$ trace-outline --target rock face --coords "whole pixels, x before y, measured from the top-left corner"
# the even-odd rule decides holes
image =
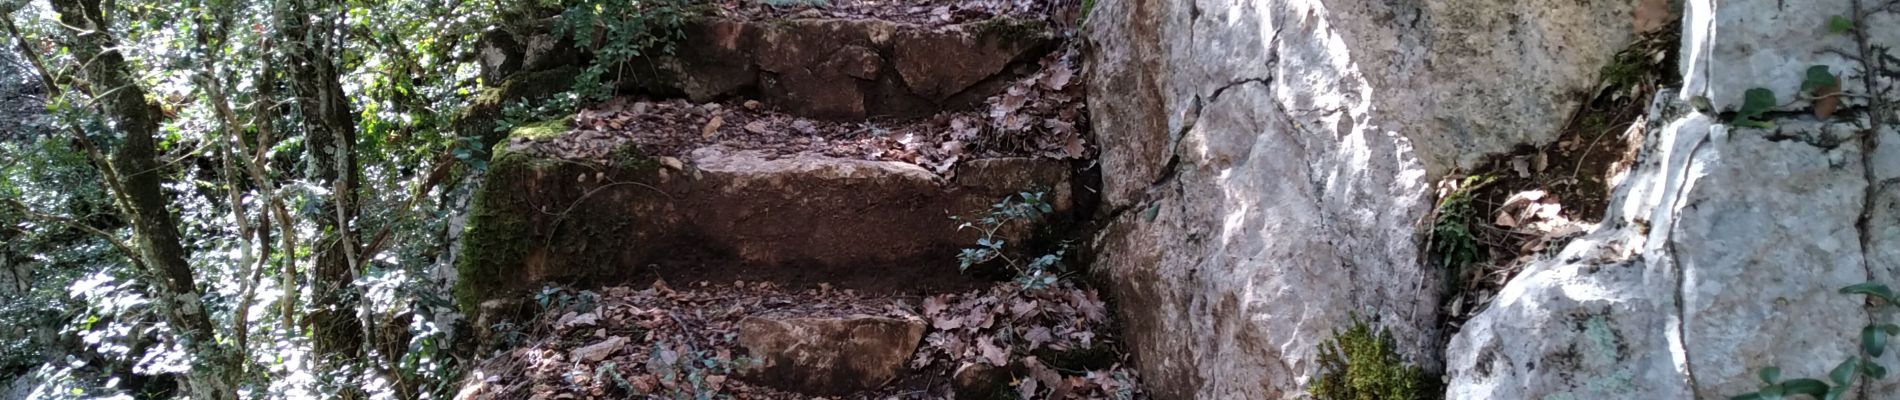
[[[1431,209],[1428,178],[1518,144],[1550,142],[1578,101],[1576,93],[1595,90],[1595,72],[1629,39],[1628,7],[1623,1],[1331,1],[1101,0],[1089,15],[1091,115],[1102,151],[1104,199],[1114,218],[1097,239],[1096,271],[1109,275],[1146,388],[1160,399],[1294,397],[1315,371],[1316,345],[1357,313],[1392,330],[1406,358],[1437,367],[1439,273],[1421,265],[1417,225]]]
[[[956,179],[947,179],[910,163],[845,159],[803,154],[774,158],[759,151],[741,151],[715,146],[694,150],[687,161],[656,161],[636,158],[608,168],[506,153],[497,157],[476,199],[459,263],[458,298],[467,305],[529,290],[548,282],[621,282],[658,277],[679,282],[765,280],[795,286],[828,283],[844,288],[883,292],[965,288],[979,281],[957,272],[956,251],[975,242],[975,231],[960,231],[949,216],[973,216],[1003,198],[1024,190],[1044,191],[1059,217],[1070,213],[1074,203],[1069,166],[1063,161],[1032,159],[973,160],[958,167]]]
[[[1760,87],[1774,89],[1788,112],[1807,108],[1807,102],[1793,102],[1807,66],[1819,64],[1850,70],[1829,48],[1857,52],[1855,43],[1825,36],[1825,20],[1852,9],[1849,1],[1822,1],[1781,9],[1773,1],[1691,0],[1683,38],[1685,93],[1660,96],[1637,168],[1616,192],[1603,226],[1551,258],[1531,265],[1505,287],[1493,305],[1468,322],[1447,349],[1450,398],[1726,398],[1758,390],[1760,368],[1779,367],[1784,378],[1825,378],[1833,367],[1858,352],[1860,327],[1889,317],[1869,313],[1862,298],[1838,293],[1838,288],[1870,281],[1894,285],[1900,256],[1900,151],[1894,110],[1871,110],[1862,102],[1847,102],[1832,119],[1817,119],[1805,111],[1771,115],[1772,128],[1741,127],[1690,109],[1685,100],[1705,95],[1718,110],[1733,110],[1741,101],[1741,89]],[[1882,34],[1868,36],[1879,46],[1900,45],[1891,13],[1860,24]],[[1863,398],[1900,398],[1900,387],[1885,381],[1867,387]],[[1861,81],[1844,85],[1851,93],[1868,85]],[[1876,87],[1893,86],[1891,78],[1873,82]],[[1887,119],[1877,131],[1869,118]],[[1880,360],[1892,368],[1894,355]]]
[[[816,394],[836,395],[878,388],[896,378],[917,347],[926,329],[922,321],[865,316],[835,318],[782,318],[747,317],[740,325],[739,342],[757,360],[740,372],[741,379]]]

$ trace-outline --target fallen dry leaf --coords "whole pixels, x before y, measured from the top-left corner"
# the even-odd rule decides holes
[[[987,337],[977,340],[977,346],[984,361],[996,366],[1008,366],[1008,350],[1004,347],[995,344],[994,338]]]
[[[701,128],[702,137],[709,139],[715,137],[717,130],[724,124],[723,117],[715,115]]]
[[[683,161],[678,158],[669,156],[658,157],[660,162],[664,167],[676,170],[683,170],[684,166]]]
[[[573,359],[591,362],[598,362],[603,360],[625,345],[628,341],[627,337],[613,336],[603,341],[576,349],[572,353]]]
[[[1840,104],[1840,95],[1839,76],[1837,75],[1835,80],[1835,84],[1819,88],[1814,93],[1817,97],[1813,102],[1813,113],[1817,118],[1825,120],[1829,118],[1836,113]]]

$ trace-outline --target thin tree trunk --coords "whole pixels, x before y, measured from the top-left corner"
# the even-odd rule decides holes
[[[352,223],[357,215],[358,166],[353,146],[356,140],[354,114],[340,82],[341,35],[337,23],[341,18],[339,4],[331,0],[291,0],[283,15],[283,51],[287,56],[291,86],[302,110],[309,175],[333,191],[330,201],[324,203],[319,224],[323,236],[319,239],[312,282],[314,299],[309,322],[315,351],[336,366],[345,366],[362,360],[364,329],[356,314],[358,299],[349,290],[355,275],[358,239]]]
[[[160,125],[158,108],[145,100],[146,92],[132,79],[129,65],[118,51],[99,0],[54,0],[50,2],[66,26],[84,31],[73,32],[72,52],[81,60],[85,77],[98,99],[123,135],[111,159],[112,168],[122,173],[118,176],[122,209],[131,219],[141,256],[150,268],[148,273],[157,302],[174,328],[174,336],[195,359],[186,380],[192,397],[198,399],[236,399],[240,361],[218,343],[216,330],[205,308],[175,220],[167,208],[170,202],[161,187],[160,165],[156,162],[154,137]]]

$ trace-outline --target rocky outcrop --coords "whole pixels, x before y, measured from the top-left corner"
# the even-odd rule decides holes
[[[1895,111],[1869,108],[1865,99],[1849,101],[1827,118],[1817,118],[1800,95],[1806,69],[1818,64],[1849,77],[1842,87],[1850,93],[1868,93],[1869,81],[1857,77],[1858,62],[1845,63],[1837,51],[1857,55],[1862,48],[1854,36],[1828,33],[1827,22],[1833,15],[1852,15],[1852,0],[1829,0],[1784,7],[1773,1],[1690,0],[1683,35],[1685,92],[1664,97],[1654,109],[1639,164],[1616,193],[1603,225],[1551,258],[1530,265],[1504,288],[1493,305],[1468,322],[1447,349],[1450,398],[1726,398],[1758,390],[1760,368],[1778,367],[1783,378],[1826,378],[1835,365],[1858,353],[1861,327],[1890,317],[1864,308],[1866,299],[1838,293],[1839,288],[1870,281],[1893,285],[1900,252],[1900,222],[1894,210],[1900,199],[1900,138],[1892,127]],[[1729,119],[1695,111],[1689,104],[1707,100],[1713,110],[1739,110],[1745,89],[1773,89],[1778,107],[1763,117],[1769,127],[1738,126]],[[1900,22],[1890,12],[1857,22],[1876,46],[1900,45]],[[1866,398],[1895,398],[1900,392],[1892,383],[1877,383],[1855,392]],[[1873,87],[1892,87],[1891,78],[1870,80]],[[1891,367],[1894,355],[1880,360]]]
[[[922,320],[864,316],[827,318],[787,318],[749,317],[741,322],[738,341],[755,359],[740,373],[742,379],[809,393],[834,395],[874,389],[884,385],[898,376],[922,339],[926,328]]]
[[[1333,1],[1101,0],[1089,14],[1091,114],[1101,152],[1106,206],[1117,211],[1097,240],[1096,270],[1111,280],[1147,390],[1159,398],[1282,398],[1296,395],[1316,371],[1316,346],[1358,314],[1392,330],[1405,357],[1435,368],[1437,363],[1439,272],[1421,264],[1417,226],[1431,207],[1428,178],[1521,143],[1551,142],[1583,92],[1595,91],[1595,72],[1629,39],[1629,7],[1621,1],[1425,2]]]

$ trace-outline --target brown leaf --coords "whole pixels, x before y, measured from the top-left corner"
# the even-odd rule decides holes
[[[953,330],[958,329],[964,326],[964,319],[962,318],[949,316],[944,316],[934,319],[932,322],[933,327],[940,330]]]
[[[1018,317],[1022,317],[1030,315],[1032,312],[1036,311],[1039,304],[1036,300],[1027,300],[1019,298],[1012,301],[1010,308],[1011,315]]]
[[[628,342],[627,338],[619,336],[615,336],[603,341],[581,347],[573,351],[572,355],[577,361],[596,362],[602,361],[622,347]]]
[[[1019,398],[1025,400],[1035,400],[1040,398],[1037,396],[1038,388],[1038,381],[1034,379],[1023,379],[1018,382],[1017,390],[1019,395]]]
[[[1032,351],[1039,348],[1044,344],[1054,341],[1055,337],[1049,328],[1042,326],[1036,326],[1028,330],[1024,335],[1024,339],[1028,341],[1029,350]]]
[[[1066,65],[1058,63],[1046,71],[1040,82],[1044,88],[1054,91],[1059,91],[1065,88],[1069,83],[1074,75],[1073,70]]]
[[[933,317],[943,312],[948,306],[946,299],[949,295],[939,295],[925,298],[923,303],[924,315],[929,317]]]
[[[1835,84],[1819,88],[1814,91],[1817,97],[1813,102],[1813,112],[1816,117],[1824,120],[1829,118],[1836,113],[1840,104],[1840,93],[1839,78],[1837,74]]]
[[[1063,148],[1064,155],[1068,158],[1075,159],[1083,158],[1086,154],[1086,147],[1084,142],[1079,135],[1070,134]]]
[[[994,343],[994,338],[986,336],[977,340],[977,347],[984,361],[996,366],[1006,366],[1007,362],[1008,350],[1004,347],[999,346]]]
[[[717,131],[724,123],[723,118],[716,115],[704,125],[702,129],[702,137],[708,139],[715,137]]]
[[[1098,322],[1105,321],[1107,317],[1106,305],[1099,298],[1093,290],[1087,291],[1077,289],[1071,292],[1071,300],[1076,304],[1077,310],[1081,312],[1086,319]]]

